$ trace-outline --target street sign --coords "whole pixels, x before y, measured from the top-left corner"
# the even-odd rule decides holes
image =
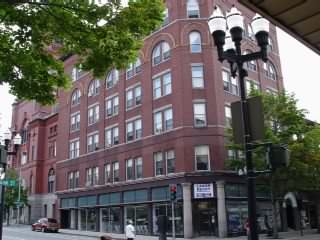
[[[6,179],[4,180],[0,180],[0,185],[8,186],[11,187],[15,187],[16,185],[16,180],[10,179]]]

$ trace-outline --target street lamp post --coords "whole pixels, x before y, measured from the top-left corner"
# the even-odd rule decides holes
[[[241,43],[243,34],[244,24],[243,17],[240,11],[233,6],[227,16],[225,17],[219,8],[216,7],[209,19],[208,24],[217,49],[219,62],[226,60],[229,62],[232,76],[235,77],[238,71],[241,98],[242,114],[242,119],[244,130],[243,142],[246,155],[247,183],[248,195],[249,228],[251,240],[258,240],[256,205],[255,179],[255,175],[252,157],[252,141],[250,125],[249,111],[245,89],[245,77],[247,76],[247,72],[243,67],[243,63],[254,60],[261,59],[265,62],[267,61],[267,50],[268,42],[269,22],[257,14],[256,14],[252,20],[251,25],[257,41],[260,51],[248,54],[242,55],[241,50]]]
[[[10,133],[5,133],[5,136],[4,145],[0,145],[0,178],[2,181],[5,177],[5,175],[7,164],[7,155],[15,155],[18,147],[21,143],[21,138],[20,134],[16,134],[13,140],[14,147],[13,151],[9,151],[9,146],[11,142],[11,137]],[[2,240],[3,230],[4,205],[5,187],[4,185],[0,185],[1,200],[0,213],[0,240]]]

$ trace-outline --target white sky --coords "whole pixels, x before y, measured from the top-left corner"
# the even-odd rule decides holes
[[[309,111],[307,117],[311,120],[320,121],[319,95],[320,85],[319,70],[320,56],[315,53],[278,28],[278,39],[280,54],[283,75],[285,87],[288,92],[294,93],[299,101],[298,106]],[[11,121],[11,104],[13,103],[14,97],[8,93],[8,86],[4,85],[0,86],[0,137],[9,128]]]

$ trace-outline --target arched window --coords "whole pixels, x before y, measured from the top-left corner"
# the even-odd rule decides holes
[[[158,43],[154,49],[153,50],[152,55],[152,59],[153,65],[156,65],[170,58],[171,54],[171,51],[170,46],[167,42],[163,41],[159,43]]]
[[[135,63],[131,63],[127,69],[126,71],[126,75],[127,79],[131,78],[131,77],[140,72],[141,72],[141,62],[139,58],[138,57]]]
[[[71,106],[74,106],[79,104],[80,102],[81,93],[79,89],[75,89],[72,94],[71,99]]]
[[[100,81],[97,79],[95,79],[91,81],[89,85],[88,92],[88,96],[91,97],[89,96],[94,96],[99,94],[100,86]]]
[[[197,0],[188,0],[187,5],[187,14],[188,18],[199,18],[200,16],[200,12],[199,5]]]
[[[272,80],[276,80],[277,78],[276,70],[275,69],[274,65],[270,62],[266,63],[263,64],[264,72],[267,78],[271,79]]]
[[[199,32],[195,31],[194,31],[189,34],[189,39],[190,49],[191,53],[200,53],[202,51],[201,40],[201,36]]]
[[[254,60],[250,61],[249,61],[244,64],[244,67],[249,70],[252,71],[257,71],[257,62]],[[253,52],[247,50],[243,52],[245,53],[243,54],[249,54]]]
[[[48,173],[48,193],[53,193],[54,191],[55,176],[55,172],[53,168],[51,168]]]
[[[119,71],[116,69],[114,69],[108,73],[106,80],[106,88],[110,88],[112,87],[118,82],[119,78]]]

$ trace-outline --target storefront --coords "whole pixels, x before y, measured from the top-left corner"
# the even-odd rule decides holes
[[[97,197],[95,196],[86,196],[78,198],[78,205],[80,209],[79,208],[78,215],[79,213],[78,222],[78,229],[84,231],[97,231],[98,229],[98,219],[99,221],[98,214],[98,208],[96,207],[97,203]]]
[[[215,196],[214,191],[214,183],[203,183],[199,184],[193,184],[193,214],[194,236],[217,236],[218,232],[217,215],[217,209]]]

